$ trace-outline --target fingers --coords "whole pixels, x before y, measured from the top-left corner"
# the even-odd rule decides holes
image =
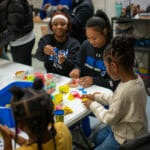
[[[72,78],[75,78],[76,79],[80,77],[80,73],[79,69],[74,69],[70,72],[69,76]]]

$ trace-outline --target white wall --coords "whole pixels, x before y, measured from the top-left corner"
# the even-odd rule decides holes
[[[94,4],[95,8],[95,10],[100,9],[104,10],[110,18],[115,16],[115,4],[117,0],[92,0]]]

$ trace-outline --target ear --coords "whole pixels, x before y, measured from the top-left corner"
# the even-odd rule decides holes
[[[115,62],[111,62],[111,70],[113,70],[113,72],[117,72],[118,71],[118,67],[116,63]]]
[[[107,29],[106,28],[103,30],[103,33],[106,37],[107,33]]]

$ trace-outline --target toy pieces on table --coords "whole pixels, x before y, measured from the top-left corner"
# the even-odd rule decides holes
[[[62,93],[68,93],[69,91],[69,85],[62,85],[64,86],[59,86],[59,92]]]
[[[25,79],[26,73],[25,71],[18,71],[15,73],[15,77],[18,79],[22,79],[23,81],[24,77]]]
[[[70,95],[66,98],[71,101],[75,99],[75,98],[72,94],[68,94]]]
[[[56,102],[56,106],[62,106],[63,102],[63,94],[59,93],[54,95]]]
[[[26,81],[30,81],[33,82],[34,80],[34,76],[32,75],[28,75],[30,76],[25,76],[24,80]]]
[[[75,91],[72,91],[70,94],[75,98],[77,98],[82,99],[79,93]]]
[[[82,98],[82,102],[89,100],[88,98]]]
[[[72,80],[72,82],[68,83],[69,87],[71,88],[75,88],[79,86],[78,81],[76,80]]]
[[[70,113],[73,113],[72,109],[70,107],[66,106],[65,106],[61,109],[64,110],[65,114],[66,115]]]

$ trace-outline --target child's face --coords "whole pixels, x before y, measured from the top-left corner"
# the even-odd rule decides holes
[[[93,28],[87,27],[86,30],[86,34],[88,41],[94,46],[92,47],[100,48],[106,43],[106,39],[105,35],[103,35],[99,32],[94,30]]]
[[[65,20],[61,18],[57,18],[57,20],[56,18],[52,24],[52,30],[54,34],[55,35],[60,37],[66,35],[66,33],[68,29],[68,28],[67,24]]]
[[[113,62],[109,63],[104,57],[104,64],[105,64],[108,75],[114,80],[119,80],[120,78],[119,74],[119,70],[117,64]]]

